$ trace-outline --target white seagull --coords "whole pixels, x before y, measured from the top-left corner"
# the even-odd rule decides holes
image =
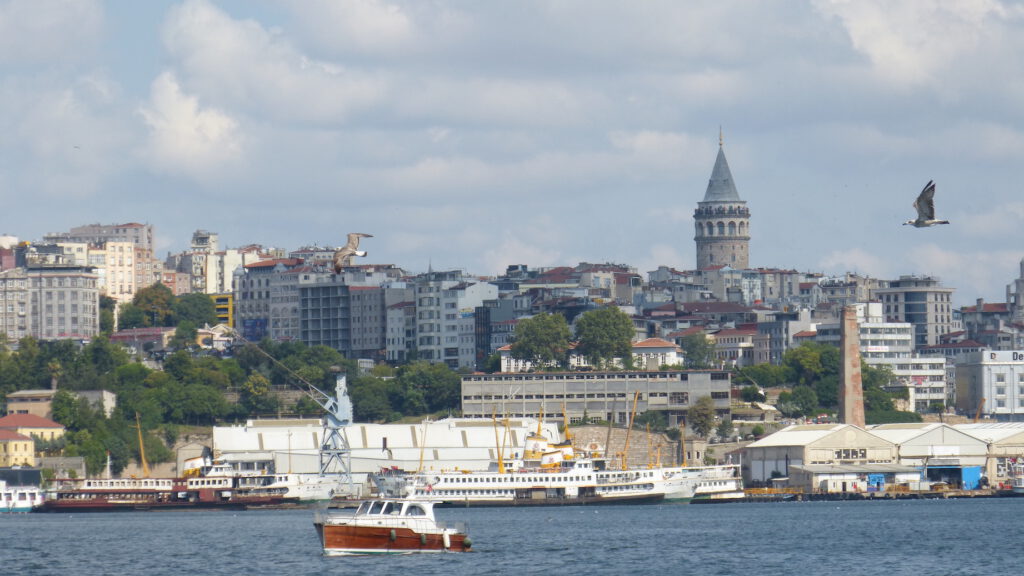
[[[936,220],[934,204],[935,184],[930,180],[918,196],[913,205],[916,210],[918,215],[916,220],[907,220],[903,225],[911,225],[918,228],[931,226],[941,224],[949,224],[948,220]]]
[[[335,252],[333,260],[335,273],[339,274],[344,267],[350,265],[353,256],[365,257],[368,252],[358,250],[360,238],[369,237],[373,235],[362,233],[349,233],[347,237],[347,244]]]

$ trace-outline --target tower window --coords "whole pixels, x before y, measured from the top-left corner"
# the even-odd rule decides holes
[[[725,226],[723,222],[718,222],[717,225],[717,232],[720,236],[725,234]]]

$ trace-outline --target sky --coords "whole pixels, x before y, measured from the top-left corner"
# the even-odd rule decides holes
[[[395,264],[411,272],[459,269],[478,275],[498,275],[511,263],[542,267],[598,262],[628,263],[643,274],[661,265],[688,270],[695,266],[693,210],[705,194],[721,138],[738,192],[751,211],[750,266],[840,275],[849,271],[880,278],[930,274],[956,290],[955,305],[1006,301],[1005,286],[1020,276],[1024,204],[1017,180],[1024,161],[1024,31],[1024,3],[989,0],[928,1],[848,0],[779,1],[449,0],[0,0],[0,234],[31,241],[84,224],[152,223],[159,257],[186,249],[195,230],[216,232],[222,248],[259,244],[291,250],[304,246],[341,246],[348,232],[365,232],[363,263]],[[916,216],[911,203],[929,179],[937,182],[936,213],[953,224],[920,230],[901,223]]]

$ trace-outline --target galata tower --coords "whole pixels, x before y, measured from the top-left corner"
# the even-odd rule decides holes
[[[695,226],[696,262],[698,270],[710,267],[726,265],[734,269],[747,269],[749,264],[750,214],[745,201],[741,200],[737,192],[723,149],[722,138],[720,134],[718,154],[704,198],[699,204],[694,213]]]

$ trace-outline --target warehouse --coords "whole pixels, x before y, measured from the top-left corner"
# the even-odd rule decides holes
[[[975,437],[986,445],[988,458],[985,467],[984,473],[993,485],[1009,481],[1010,473],[1010,465],[1013,461],[1024,457],[1024,422],[982,422],[984,423],[960,424],[953,427],[958,430]]]
[[[896,445],[900,464],[917,468],[923,472],[920,480],[935,483],[944,483],[952,487],[966,489],[976,489],[982,487],[985,466],[988,453],[987,444],[976,437],[943,423],[895,423],[870,427],[869,432]]]
[[[769,486],[774,478],[789,477],[793,466],[804,467],[811,465],[840,465],[858,467],[859,473],[866,473],[864,466],[882,464],[898,464],[898,452],[895,444],[856,426],[845,424],[819,424],[815,425],[794,425],[752,443],[744,449],[741,468],[746,486]]]

